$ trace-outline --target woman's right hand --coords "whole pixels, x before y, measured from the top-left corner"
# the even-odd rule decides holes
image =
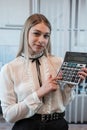
[[[37,94],[39,98],[41,98],[52,91],[56,91],[58,87],[58,80],[62,79],[62,77],[60,76],[52,77],[52,75],[50,75],[46,81],[44,81],[43,85],[37,90]]]

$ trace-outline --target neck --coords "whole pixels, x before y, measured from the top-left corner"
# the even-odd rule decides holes
[[[40,53],[32,55],[30,55],[30,58],[39,58],[40,57],[45,53],[41,52]]]

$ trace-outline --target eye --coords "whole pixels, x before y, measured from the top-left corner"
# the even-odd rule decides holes
[[[47,34],[45,35],[44,36],[45,39],[49,39],[50,35]]]
[[[40,36],[40,33],[38,32],[34,32],[32,33],[36,36]]]

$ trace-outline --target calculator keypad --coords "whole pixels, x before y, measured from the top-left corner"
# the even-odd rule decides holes
[[[77,71],[80,71],[82,67],[83,67],[87,66],[85,64],[81,64],[69,62],[63,62],[62,66],[60,70],[62,73],[63,78],[62,81],[65,82],[73,84],[77,84],[79,81],[79,77],[77,73],[79,72]]]

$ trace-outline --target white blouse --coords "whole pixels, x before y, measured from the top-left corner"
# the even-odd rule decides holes
[[[56,112],[60,112],[59,113],[64,111],[67,104],[73,99],[74,95],[74,90],[70,88],[67,84],[63,86],[59,86],[58,84],[58,89],[55,91],[51,92],[47,95],[44,98],[45,102],[43,103],[38,97],[36,91],[40,86],[39,87],[39,83],[37,75],[36,63],[31,61],[29,62],[29,66],[26,67],[26,60],[25,58],[20,56],[9,63],[3,66],[0,73],[0,97],[3,114],[3,117],[9,122],[15,122],[21,119],[28,118],[32,116],[36,113],[44,114]],[[51,74],[54,76],[56,76],[59,69],[62,63],[62,59],[57,57],[51,56],[48,58],[44,56],[43,55],[40,59],[41,66],[40,64],[40,66],[42,83],[47,79],[50,74]]]

